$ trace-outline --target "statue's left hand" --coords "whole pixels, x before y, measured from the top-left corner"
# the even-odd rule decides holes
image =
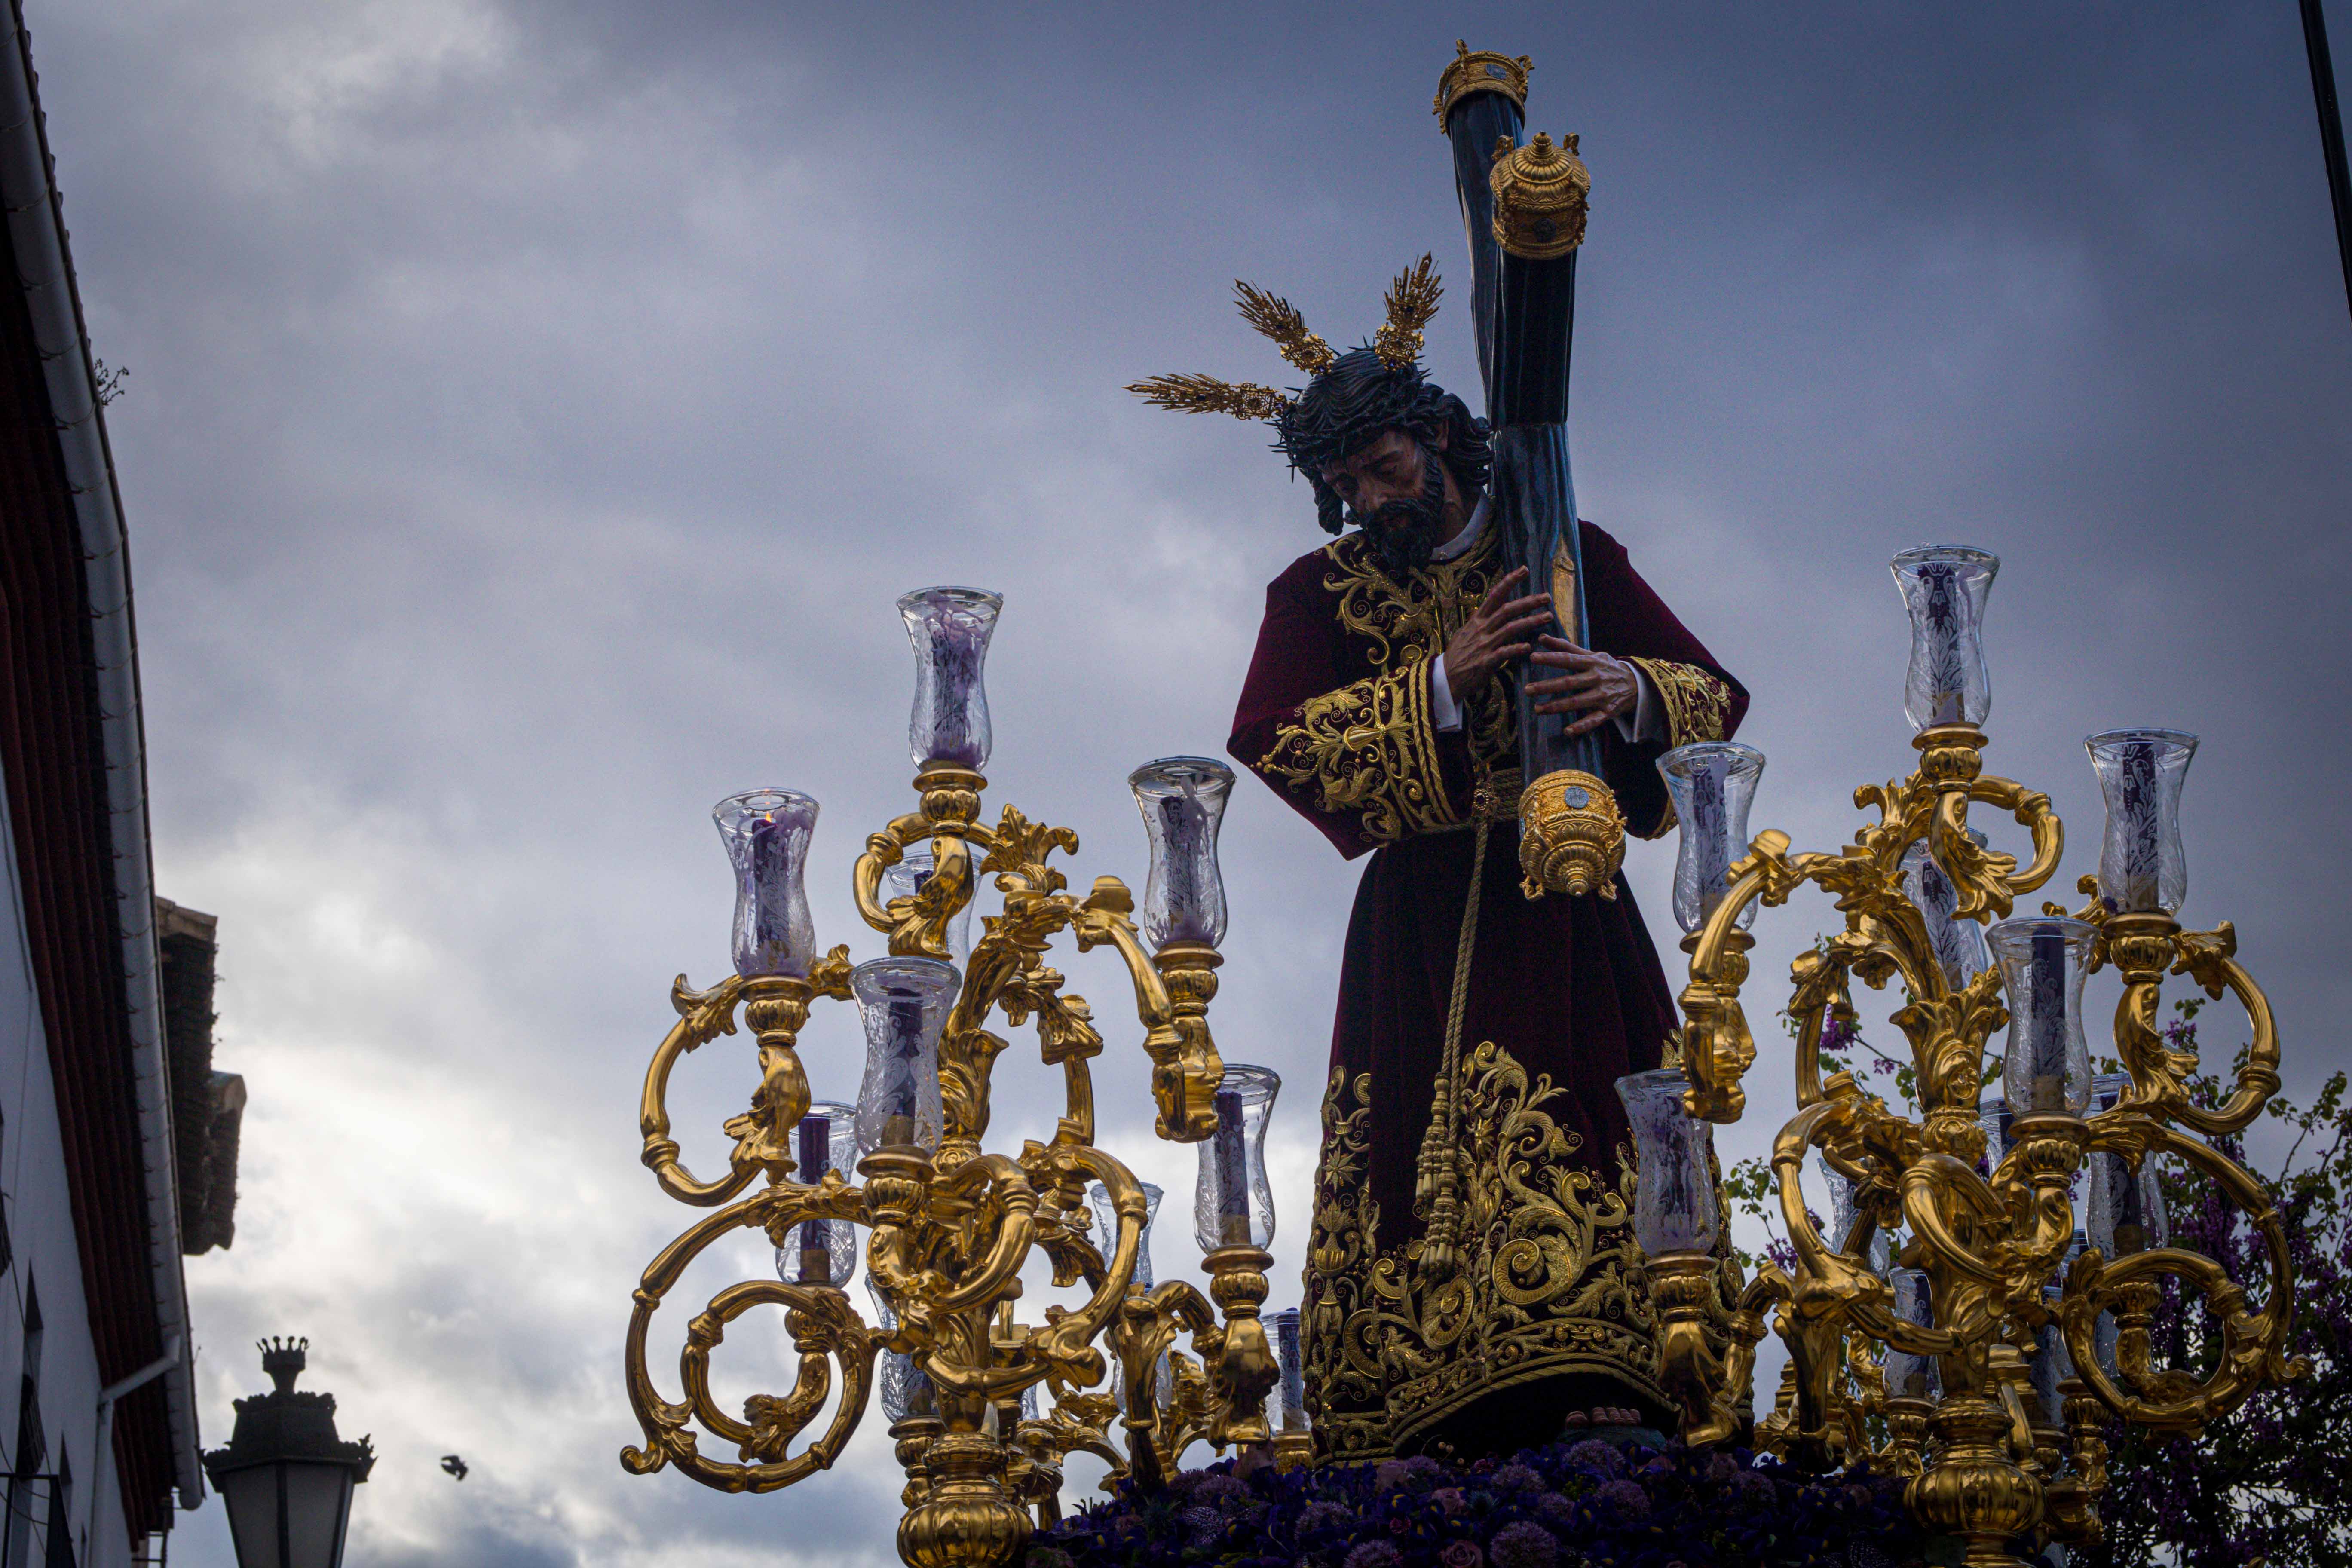
[[[1537,713],[1575,713],[1582,715],[1564,728],[1565,735],[1582,735],[1613,716],[1635,711],[1639,697],[1638,677],[1633,666],[1608,654],[1586,649],[1557,636],[1545,635],[1529,662],[1563,672],[1528,683],[1527,691],[1538,699]]]

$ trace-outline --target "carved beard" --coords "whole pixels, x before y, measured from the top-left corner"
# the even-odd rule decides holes
[[[1444,474],[1438,458],[1424,451],[1424,488],[1420,497],[1391,500],[1356,520],[1385,569],[1393,576],[1412,575],[1427,566],[1444,531]]]

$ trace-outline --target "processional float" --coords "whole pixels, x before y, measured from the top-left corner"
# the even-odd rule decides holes
[[[2234,930],[2187,931],[2179,800],[2196,738],[2168,730],[2113,731],[2087,742],[2107,808],[2100,862],[2079,910],[2013,911],[2057,872],[2064,835],[2046,795],[1982,772],[1990,691],[1980,627],[1997,561],[1979,550],[1926,546],[1893,562],[1913,628],[1905,701],[1919,761],[1906,778],[1854,792],[1879,816],[1838,853],[1796,853],[1778,830],[1746,838],[1763,754],[1732,742],[1684,746],[1659,760],[1681,827],[1673,907],[1690,961],[1676,1065],[1620,1080],[1639,1166],[1633,1226],[1659,1310],[1658,1368],[1693,1447],[1739,1441],[1803,1464],[1903,1475],[1919,1521],[1963,1540],[1971,1568],[2021,1565],[2018,1551],[2096,1538],[2108,1423],[2192,1430],[2305,1368],[2286,1355],[2294,1288],[2281,1219],[2262,1184],[2209,1141],[2249,1127],[2281,1082],[2271,1008],[2237,959]],[[1275,1215],[1262,1152],[1276,1075],[1222,1061],[1207,1025],[1227,917],[1215,843],[1232,773],[1206,758],[1163,758],[1130,775],[1152,856],[1143,902],[1106,875],[1081,899],[1048,858],[1078,843],[1008,805],[981,820],[992,738],[982,670],[1001,600],[973,589],[935,588],[899,601],[919,663],[910,738],[918,805],[867,837],[851,892],[888,954],[853,966],[845,946],[820,954],[802,880],[818,805],[788,789],[732,795],[714,813],[738,878],[733,973],[708,990],[673,985],[677,1021],[653,1056],[641,1106],[644,1161],[669,1196],[714,1212],[664,1247],[642,1275],[625,1343],[625,1386],[646,1441],[621,1455],[634,1473],[672,1467],[720,1491],[777,1490],[833,1466],[878,1391],[907,1480],[898,1546],[916,1568],[993,1568],[1056,1513],[1067,1457],[1094,1454],[1117,1479],[1156,1485],[1196,1442],[1307,1461],[1295,1310],[1261,1322]],[[1591,183],[1573,137],[1519,144],[1529,60],[1458,47],[1436,97],[1471,242],[1478,345],[1495,435],[1494,491],[1504,549],[1550,591],[1562,633],[1583,642],[1581,574],[1564,426],[1575,267]],[[1739,1120],[1757,1047],[1741,1005],[1755,914],[1810,883],[1832,896],[1845,925],[1792,965],[1794,1117],[1777,1134],[1771,1163],[1795,1261],[1745,1280],[1726,1258],[1710,1126]],[[1194,1225],[1211,1289],[1150,1279],[1147,1236],[1159,1193],[1097,1144],[1090,1066],[1104,1036],[1045,955],[1061,935],[1120,959],[1143,1034],[1159,1137],[1201,1146]],[[1622,826],[1593,749],[1523,700],[1522,867],[1530,896],[1606,892],[1622,855]],[[667,1086],[678,1058],[734,1030],[740,1014],[761,1073],[722,1176],[694,1177],[670,1133]],[[1822,1060],[1825,1027],[1853,1023],[1851,981],[1901,985],[1920,1114],[1907,1118]],[[2201,1171],[2263,1237],[2269,1271],[2258,1301],[2215,1260],[2166,1244],[2158,1156]],[[2170,1047],[2157,1025],[2167,971],[2242,1004],[2253,1034],[2224,1104],[2198,1103],[2194,1057]],[[780,1278],[729,1285],[686,1323],[677,1400],[664,1395],[646,1361],[653,1320],[698,1256],[745,1229],[774,1244]],[[1050,1142],[986,1153],[999,1020],[1035,1027],[1041,1063],[1063,1069],[1065,1106]],[[779,1307],[801,1364],[791,1392],[719,1408],[709,1370],[730,1323],[755,1306]],[[814,1101],[797,1039],[818,999],[856,1001],[867,1045],[857,1102]],[[2148,1329],[2167,1280],[2202,1298],[2221,1327],[2221,1352],[2203,1376],[2158,1364]],[[2112,963],[2125,982],[2113,1034],[2124,1073],[2095,1077],[2081,1014],[2085,975]],[[1036,1255],[1081,1302],[1016,1321],[1023,1265]],[[1790,1356],[1770,1412],[1754,1416],[1750,1386],[1768,1318]],[[1969,826],[1974,805],[2007,812],[2032,839],[2024,866]],[[1812,1219],[1801,1180],[1810,1165],[1832,1196],[1829,1235]],[[2006,1026],[2000,1098],[1985,1098],[1988,1042]],[[850,1302],[860,1228],[872,1324]],[[969,936],[983,877],[1002,901]],[[696,1425],[737,1455],[706,1456]]]

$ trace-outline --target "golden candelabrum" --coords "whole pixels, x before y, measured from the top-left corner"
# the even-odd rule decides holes
[[[1147,1483],[1170,1471],[1190,1444],[1267,1445],[1284,1464],[1302,1460],[1305,1432],[1270,1430],[1265,1404],[1281,1372],[1260,1320],[1273,1220],[1260,1148],[1274,1075],[1223,1064],[1208,1026],[1225,916],[1213,846],[1231,773],[1217,763],[1181,757],[1145,766],[1131,778],[1154,845],[1142,931],[1129,888],[1108,876],[1078,897],[1048,858],[1077,850],[1076,836],[1003,806],[992,825],[981,814],[990,730],[981,671],[1000,600],[972,589],[931,589],[900,600],[919,669],[912,733],[918,806],[870,835],[854,869],[854,901],[891,955],[853,968],[844,946],[819,956],[800,879],[817,805],[791,791],[756,791],[722,802],[716,815],[739,874],[734,973],[707,991],[675,983],[677,1022],[652,1058],[642,1100],[643,1160],[670,1197],[714,1211],[668,1244],[644,1270],[626,1338],[626,1388],[645,1437],[620,1456],[633,1473],[673,1468],[720,1491],[772,1491],[839,1461],[880,1379],[906,1485],[898,1550],[919,1568],[974,1568],[1008,1562],[1037,1523],[1056,1518],[1064,1460],[1081,1451]],[[1181,1280],[1136,1289],[1147,1193],[1129,1168],[1098,1147],[1090,1063],[1104,1045],[1090,1007],[1045,961],[1051,942],[1115,952],[1131,985],[1161,1138],[1202,1145],[1209,1295]],[[726,1173],[706,1182],[682,1166],[665,1103],[677,1058],[735,1029],[738,1014],[756,1046],[761,1078],[748,1110],[724,1125],[734,1144]],[[653,1320],[690,1264],[710,1246],[744,1230],[763,1231],[797,1278],[740,1281],[719,1291],[686,1326],[677,1400],[661,1392],[646,1359]],[[1062,1068],[1065,1107],[1050,1139],[1010,1154],[985,1152],[999,1024],[1034,1026],[1043,1063]],[[790,1393],[751,1397],[739,1419],[712,1398],[709,1361],[734,1319],[759,1305],[781,1307],[800,1365]],[[815,1116],[797,1040],[814,1002],[856,999],[869,1047],[858,1105]],[[1024,1264],[1042,1253],[1058,1288],[1086,1287],[1083,1304],[1016,1321]],[[845,1289],[859,1228],[879,1324],[866,1322]],[[990,878],[1002,905],[963,951],[978,882]],[[1126,1407],[1101,1391],[1115,1361]],[[1090,1189],[1108,1219],[1099,1240],[1088,1215]],[[1049,1413],[1026,1416],[1041,1386],[1055,1397]],[[705,1453],[695,1424],[736,1457]],[[829,1404],[825,1428],[793,1448]]]
[[[2020,1563],[2020,1552],[2097,1538],[2108,1422],[2190,1431],[2228,1413],[2258,1388],[2307,1370],[2285,1354],[2294,1300],[2286,1239],[2269,1193],[2207,1140],[2247,1128],[2279,1085],[2279,1047],[2269,1004],[2237,960],[2232,927],[2187,931],[2175,917],[2186,888],[2177,805],[2195,737],[2162,731],[2118,731],[2089,741],[2108,807],[2099,875],[2082,879],[2083,909],[2008,918],[2058,869],[2064,834],[2046,795],[1982,772],[1987,686],[1978,629],[1997,561],[1978,552],[1928,547],[1894,562],[1915,623],[1907,704],[1919,762],[1907,778],[1855,791],[1879,816],[1838,853],[1794,854],[1777,830],[1740,847],[1759,754],[1738,746],[1690,747],[1662,763],[1684,816],[1676,909],[1690,933],[1679,1070],[1645,1121],[1635,1079],[1623,1086],[1644,1161],[1637,1214],[1661,1310],[1661,1363],[1691,1442],[1720,1442],[1740,1431],[1767,1313],[1790,1355],[1775,1409],[1752,1426],[1756,1446],[1820,1466],[1861,1463],[1908,1479],[1907,1500],[1923,1525],[1961,1539],[1971,1568]],[[1717,1256],[1701,1245],[1717,1232],[1705,1124],[1737,1121],[1757,1048],[1741,1005],[1754,906],[1778,906],[1808,882],[1832,896],[1845,926],[1793,963],[1795,1115],[1777,1134],[1770,1161],[1795,1268],[1765,1266],[1727,1301]],[[2162,1243],[2158,1156],[2197,1168],[2246,1214],[2268,1250],[2258,1302],[2213,1259]],[[1843,1070],[1822,1079],[1824,1028],[1853,1023],[1853,978],[1875,988],[1897,982],[1919,1104],[1916,1121],[1892,1110]],[[2157,1025],[2167,973],[2242,1004],[2253,1036],[2226,1103],[2200,1105],[2189,1087],[2197,1059],[2169,1046]],[[2165,1279],[2200,1298],[2221,1328],[2221,1353],[2201,1375],[2157,1364],[2147,1329]],[[2093,1082],[2080,1004],[2084,973],[2112,964],[2124,984],[2112,1038],[2125,1073]],[[2007,814],[2031,836],[2030,862],[1993,850],[1969,823],[1976,805]],[[1833,1181],[1846,1221],[1822,1234],[1799,1183],[1811,1159]],[[2001,1100],[1988,1102],[1987,1042],[2008,1025]],[[2072,1195],[2088,1162],[2087,1215]]]

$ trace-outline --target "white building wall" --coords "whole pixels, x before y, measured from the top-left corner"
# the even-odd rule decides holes
[[[69,1510],[76,1563],[89,1568],[127,1568],[132,1559],[112,1464],[100,1465],[94,1453],[100,1384],[71,1210],[49,1055],[25,927],[23,898],[5,790],[0,790],[0,852],[6,859],[7,896],[0,901],[0,1201],[4,1203],[14,1258],[0,1282],[0,1474],[17,1469],[18,1409],[26,1345],[26,1316],[29,1294],[37,1289],[43,1326],[37,1387],[47,1454],[41,1474],[70,1469]],[[45,1568],[37,1551],[29,1563],[9,1563],[5,1568]],[[10,1527],[0,1522],[1,1553]],[[46,1523],[46,1486],[40,1511]]]

